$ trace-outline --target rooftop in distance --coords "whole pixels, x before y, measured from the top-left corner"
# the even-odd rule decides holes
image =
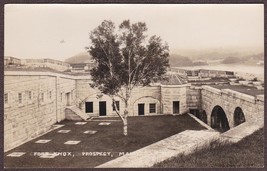
[[[262,95],[264,94],[264,90],[260,90],[255,87],[248,86],[242,85],[210,85],[210,86],[221,90],[222,89],[229,89],[242,93],[253,96]]]

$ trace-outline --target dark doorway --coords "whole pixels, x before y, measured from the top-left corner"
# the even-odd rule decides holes
[[[173,101],[173,114],[179,114],[179,101]]]
[[[212,111],[211,118],[211,127],[219,131],[220,132],[224,132],[230,129],[229,125],[228,120],[224,111],[220,106],[215,106]]]
[[[144,106],[146,106],[142,103],[143,104],[138,104],[138,115],[144,115]]]
[[[235,111],[234,112],[234,126],[236,126],[244,122],[245,122],[245,117],[243,112],[241,108],[240,107],[236,107]]]
[[[86,113],[93,113],[93,102],[85,102],[85,109]]]
[[[106,102],[104,101],[100,101],[99,104],[99,115],[102,116],[106,116]]]
[[[70,106],[71,102],[70,101],[70,92],[66,93],[66,105],[69,106]]]

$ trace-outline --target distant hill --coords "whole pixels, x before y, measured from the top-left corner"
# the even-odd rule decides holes
[[[239,58],[237,57],[229,57],[225,58],[222,62],[224,64],[228,64],[239,63],[243,61]]]
[[[206,65],[208,64],[204,61],[193,61],[188,57],[175,54],[171,54],[169,59],[169,63],[171,67],[178,67],[191,66],[195,66]]]
[[[234,56],[224,58],[221,63],[226,64],[231,64],[235,63],[244,64],[256,65],[259,61],[263,61],[264,59],[264,55],[263,53],[259,53],[257,54],[253,54],[245,56],[239,57],[232,57]]]
[[[65,62],[72,64],[75,63],[85,63],[89,61],[89,59],[90,61],[92,57],[88,54],[90,53],[84,52],[82,52],[78,54],[66,59]]]
[[[200,60],[217,60],[222,59],[222,60],[228,57],[248,58],[253,57],[254,59],[257,58],[259,58],[258,59],[263,57],[263,50],[265,50],[261,48],[241,47],[239,48],[237,47],[233,48],[220,48],[200,49],[172,49],[171,52],[173,54],[177,54],[182,56],[186,56],[193,60],[197,59]]]
[[[171,54],[169,58],[169,63],[171,67],[175,67],[186,66],[192,66],[193,64],[192,60],[189,58],[188,57],[175,54]]]

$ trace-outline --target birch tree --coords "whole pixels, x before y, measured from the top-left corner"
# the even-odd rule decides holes
[[[90,32],[90,38],[91,42],[89,47],[87,47],[88,52],[89,52],[94,60],[96,60],[96,65],[91,70],[90,74],[94,83],[89,86],[99,89],[103,94],[110,96],[114,104],[115,104],[115,97],[119,97],[126,107],[122,115],[120,113],[115,105],[116,112],[123,122],[123,134],[127,136],[127,119],[129,112],[129,100],[132,94],[133,88],[137,86],[147,86],[152,82],[156,82],[160,80],[166,79],[165,74],[169,65],[169,51],[167,43],[163,43],[162,39],[158,36],[154,35],[149,38],[146,34],[147,28],[145,23],[139,22],[131,24],[129,20],[125,20],[120,24],[118,29],[116,29],[115,24],[111,21],[104,20],[100,25]]]

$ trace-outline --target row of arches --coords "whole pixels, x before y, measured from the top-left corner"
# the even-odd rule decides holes
[[[218,105],[214,107],[211,113],[211,126],[212,128],[217,130],[221,132],[224,132],[230,129],[228,120],[226,115],[222,107]],[[244,122],[245,122],[245,117],[243,112],[241,108],[240,107],[236,107],[234,113],[234,126],[236,126]]]

